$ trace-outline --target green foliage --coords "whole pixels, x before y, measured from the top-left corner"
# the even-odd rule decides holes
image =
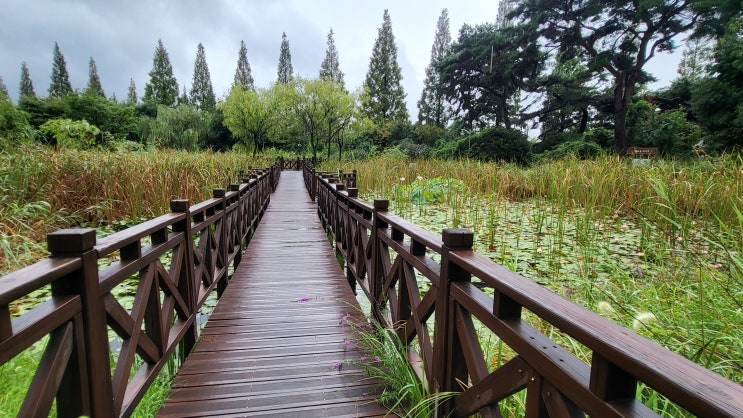
[[[341,88],[345,88],[344,73],[340,70],[340,66],[338,52],[335,43],[333,30],[331,28],[327,36],[327,42],[326,55],[323,61],[322,61],[318,77],[327,79],[341,86]]]
[[[458,155],[465,157],[486,161],[501,161],[525,164],[529,161],[530,155],[530,145],[526,135],[519,131],[505,128],[498,126],[485,129],[478,133],[470,136],[459,143],[457,150]]]
[[[521,3],[515,13],[519,17],[542,29],[542,34],[550,46],[565,51],[573,51],[586,57],[589,70],[597,74],[611,76],[614,82],[613,110],[615,118],[615,151],[620,155],[626,150],[627,142],[625,119],[637,86],[649,80],[643,68],[656,52],[673,51],[675,47],[674,37],[694,28],[700,12],[693,7],[694,2],[665,0],[632,2],[605,2],[601,0],[590,0],[579,2],[564,0],[528,0]]]
[[[708,134],[708,139],[704,144],[710,149],[724,151],[743,145],[743,20],[730,25],[724,37],[720,39],[714,52],[715,63],[712,67],[715,77],[709,77],[700,81],[692,91],[692,108],[695,115]]]
[[[660,154],[668,157],[689,158],[694,156],[693,147],[702,137],[702,131],[698,126],[688,120],[686,111],[679,109],[668,111],[661,111],[642,99],[633,104],[628,114],[628,136],[630,145],[644,147],[657,147]]]
[[[433,45],[432,45],[430,62],[425,71],[426,77],[424,81],[424,85],[420,99],[417,104],[419,110],[418,117],[419,124],[432,125],[442,128],[446,127],[452,116],[452,111],[451,106],[445,98],[443,81],[439,69],[436,64],[448,54],[451,46],[451,36],[449,30],[449,26],[448,9],[443,9],[438,21]]]
[[[378,34],[372,52],[364,84],[364,90],[361,98],[362,108],[366,116],[377,123],[398,122],[408,121],[409,116],[405,100],[406,95],[401,82],[402,78],[401,69],[397,61],[397,48],[392,30],[392,26],[389,11],[385,9],[383,17],[383,24],[378,30]]]
[[[216,105],[216,100],[212,85],[209,71],[205,56],[205,51],[203,45],[199,42],[194,67],[193,78],[191,90],[190,104],[200,110],[213,111]],[[184,95],[186,94],[184,86]]]
[[[450,203],[452,195],[465,191],[465,185],[460,179],[436,177],[427,179],[419,176],[411,181],[400,177],[400,181],[394,184],[392,188],[392,194],[396,200],[408,200],[417,205],[434,203],[446,201]]]
[[[224,116],[224,124],[232,133],[235,137],[242,141],[247,149],[252,149],[255,157],[259,144],[266,139],[268,135],[276,126],[281,115],[275,109],[275,101],[269,91],[265,90],[252,91],[240,85],[235,85],[222,105],[222,109]]]
[[[0,100],[3,100],[10,101],[10,96],[6,85],[1,75],[0,77]]]
[[[145,138],[146,142],[162,147],[188,151],[197,151],[204,142],[209,128],[210,118],[208,114],[199,111],[192,106],[182,105],[172,108],[161,105],[158,109],[157,118],[149,121],[148,134]]]
[[[539,49],[538,34],[534,26],[521,25],[517,27],[497,28],[493,23],[474,26],[464,25],[460,31],[458,40],[452,45],[450,54],[437,63],[437,69],[440,73],[441,83],[446,87],[443,91],[444,96],[461,109],[463,119],[471,126],[483,127],[495,124],[510,128],[513,101],[527,85],[528,81],[538,75],[543,67],[546,57]]]
[[[255,89],[251,68],[247,58],[247,49],[244,41],[241,40],[241,45],[235,74],[232,88],[237,85],[241,85],[245,88],[253,90]]]
[[[36,98],[36,95],[27,65],[24,60],[21,65],[21,74],[19,86],[19,102],[25,98]]]
[[[55,43],[53,57],[53,65],[51,79],[51,83],[49,89],[49,97],[63,97],[73,92],[70,82],[65,60],[56,41]]]
[[[131,78],[127,93],[127,97],[126,104],[132,106],[133,106],[137,105],[138,99],[135,82],[134,82],[133,78]]]
[[[150,78],[149,82],[145,85],[144,102],[151,102],[168,106],[174,105],[179,92],[178,84],[173,74],[173,70],[169,58],[167,51],[164,47],[161,39],[158,39],[158,45],[153,56],[153,66],[149,74]]]
[[[0,149],[5,149],[13,145],[33,138],[33,129],[29,123],[27,113],[15,107],[8,100],[0,100]]]
[[[540,160],[550,159],[551,160],[555,160],[565,158],[570,158],[587,159],[597,157],[605,152],[599,145],[594,142],[579,139],[577,140],[571,140],[561,143],[556,147],[540,155]]]
[[[97,71],[97,67],[95,62],[91,56],[89,63],[89,79],[88,84],[85,91],[86,94],[95,95],[105,98],[105,94],[103,90],[100,78]]]
[[[84,120],[58,119],[50,119],[38,128],[42,133],[52,138],[57,148],[62,149],[90,149],[96,146],[96,138],[100,132],[98,128]]]
[[[282,41],[280,47],[280,52],[277,73],[278,77],[277,82],[285,84],[290,82],[293,78],[293,68],[291,60],[291,53],[288,39],[285,32],[282,35]]]

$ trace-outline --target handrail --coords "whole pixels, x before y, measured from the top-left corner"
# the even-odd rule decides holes
[[[428,384],[431,391],[460,391],[457,396],[441,405],[440,413],[463,417],[479,413],[484,416],[501,416],[497,402],[526,388],[526,416],[574,416],[629,417],[658,415],[635,398],[640,382],[660,393],[679,406],[698,416],[743,416],[743,387],[645,338],[563,298],[539,285],[472,251],[473,233],[462,229],[445,229],[440,238],[389,212],[387,200],[376,200],[371,204],[358,198],[356,189],[348,189],[332,176],[322,176],[306,164],[303,170],[308,191],[317,201],[319,215],[328,232],[333,234],[336,251],[343,256],[350,284],[360,286],[371,302],[374,316],[387,325],[394,325],[400,338],[407,344],[417,341],[417,350],[410,349],[412,364],[420,364],[419,377]],[[592,351],[592,362],[588,365],[522,319],[522,311],[529,311]],[[490,330],[516,353],[516,357],[490,372],[479,342],[474,320]],[[422,294],[416,280],[426,277],[431,287]],[[490,296],[473,282],[473,277],[494,290]],[[435,332],[428,328],[432,318]]]
[[[49,258],[0,278],[0,364],[6,363],[25,350],[46,340],[41,359],[18,416],[47,416],[55,400],[59,417],[93,416],[98,417],[129,416],[180,344],[186,357],[195,344],[198,336],[197,316],[208,295],[215,289],[220,297],[227,284],[229,265],[237,265],[269,202],[271,192],[279,182],[280,166],[254,170],[226,189],[215,189],[211,199],[192,205],[186,200],[171,200],[171,212],[97,240],[94,229],[65,229],[48,235]],[[48,299],[20,314],[13,314],[12,309],[17,301],[46,286],[52,287]],[[135,287],[133,300],[120,298],[117,290],[126,281]],[[116,333],[121,348],[111,348],[110,333]]]

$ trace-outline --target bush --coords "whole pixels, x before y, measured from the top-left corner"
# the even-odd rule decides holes
[[[583,140],[574,140],[562,143],[553,149],[540,154],[539,160],[547,159],[552,160],[560,159],[568,157],[572,157],[582,159],[594,158],[600,155],[605,151],[596,143]]]
[[[516,130],[495,126],[484,130],[476,134],[469,136],[461,141],[457,149],[457,155],[487,161],[504,161],[525,164],[529,161],[530,153],[530,145],[525,134]]]
[[[74,121],[70,119],[51,119],[40,126],[39,130],[46,135],[52,138],[59,149],[90,149],[96,147],[96,136],[101,132],[98,128],[84,120],[80,121]]]

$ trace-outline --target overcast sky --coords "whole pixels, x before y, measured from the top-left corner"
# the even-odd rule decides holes
[[[331,27],[334,31],[341,66],[348,89],[354,90],[363,84],[374,42],[381,24],[384,8],[389,9],[410,113],[413,120],[418,120],[416,103],[420,96],[438,19],[443,8],[448,8],[452,38],[456,40],[459,29],[464,23],[476,24],[494,21],[497,14],[498,0],[220,0],[187,0],[173,1],[141,0],[115,1],[79,0],[0,0],[0,73],[13,99],[17,99],[21,62],[26,60],[37,95],[46,97],[50,80],[54,42],[58,42],[65,59],[73,88],[81,90],[87,86],[89,57],[94,57],[105,93],[110,97],[113,92],[119,100],[125,99],[130,78],[134,79],[141,100],[158,39],[162,39],[171,61],[180,89],[185,85],[190,91],[194,62],[199,41],[204,47],[215,93],[219,99],[227,94],[234,77],[240,41],[245,40],[253,76],[258,87],[267,87],[275,80],[282,32],[287,32],[295,76],[316,77],[326,49],[326,36]],[[661,80],[652,87],[666,85],[675,77],[679,54],[657,56],[648,66],[648,70]]]

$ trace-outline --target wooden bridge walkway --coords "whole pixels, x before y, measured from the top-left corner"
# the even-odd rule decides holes
[[[383,416],[387,411],[374,401],[375,382],[369,380],[358,365],[364,354],[353,345],[353,326],[363,319],[357,302],[317,216],[317,207],[305,191],[301,172],[285,171],[249,248],[204,329],[202,339],[184,364],[174,382],[169,398],[158,414],[163,417],[208,416],[293,416],[310,417],[333,416]]]

